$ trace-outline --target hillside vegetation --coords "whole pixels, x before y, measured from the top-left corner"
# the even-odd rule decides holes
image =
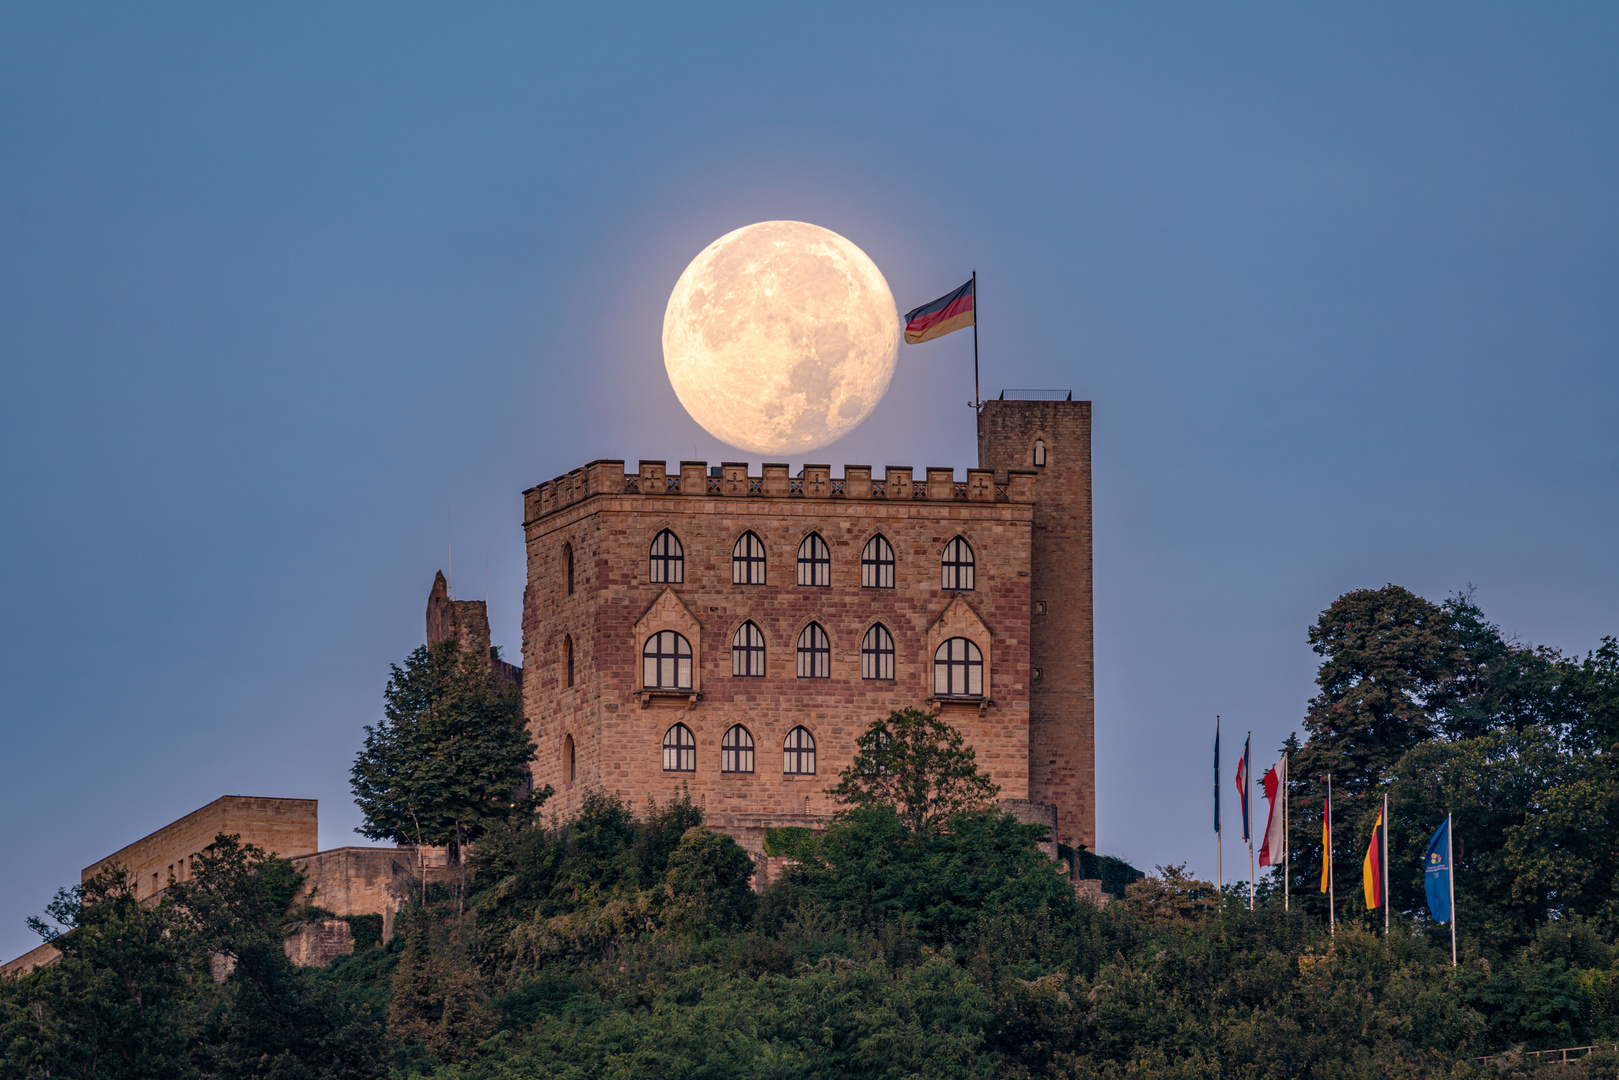
[[[298,883],[289,863],[222,839],[197,876],[148,909],[111,873],[53,904],[64,962],[0,984],[0,1074],[9,1077],[817,1077],[1493,1077],[1541,1070],[1518,1050],[1619,1041],[1619,897],[1611,839],[1619,833],[1619,649],[1611,639],[1582,659],[1506,641],[1465,596],[1437,606],[1393,586],[1340,597],[1311,633],[1324,664],[1292,772],[1295,854],[1291,910],[1284,910],[1279,876],[1260,883],[1257,910],[1247,911],[1246,888],[1220,891],[1171,865],[1129,886],[1125,900],[1100,907],[1076,897],[1064,867],[1039,852],[1040,831],[997,811],[963,747],[932,717],[896,714],[839,781],[847,809],[819,838],[791,837],[798,865],[760,895],[749,889],[752,859],[687,800],[633,807],[596,793],[572,820],[551,820],[542,806],[482,822],[466,872],[401,913],[395,938],[317,970],[291,968],[278,945],[291,923],[319,914],[287,907]],[[1427,922],[1418,857],[1445,811],[1455,814],[1461,963],[1451,967],[1449,928]],[[1359,855],[1385,793],[1391,798],[1395,912],[1389,933],[1359,899]],[[1336,933],[1330,933],[1320,893],[1319,787],[1330,762],[1338,805]],[[1608,1052],[1557,1069],[1568,1077],[1619,1077],[1619,1057]],[[236,967],[215,983],[208,964],[227,954]],[[933,774],[895,776],[925,759]]]

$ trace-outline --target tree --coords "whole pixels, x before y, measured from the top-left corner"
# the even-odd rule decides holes
[[[536,749],[526,729],[519,691],[499,684],[487,660],[452,639],[413,651],[402,668],[394,664],[385,696],[385,721],[376,727],[366,726],[365,745],[351,769],[351,786],[365,819],[359,831],[369,838],[448,847],[451,866],[460,867],[462,847],[475,841],[493,824],[511,817],[530,814],[553,790],[531,792],[529,766]]]
[[[23,1078],[61,1076],[163,1080],[194,1075],[187,1056],[186,994],[189,979],[198,973],[190,941],[168,897],[149,907],[137,901],[134,883],[122,866],[106,868],[81,886],[59,892],[48,913],[65,929],[48,928],[38,918],[29,920],[62,954],[58,964],[39,968],[19,980],[0,1035],[0,1075]]]
[[[344,1005],[330,986],[290,964],[283,947],[284,932],[313,913],[294,904],[303,878],[289,861],[222,833],[194,864],[194,876],[168,886],[176,910],[202,955],[231,958],[231,970],[214,992],[203,998],[204,1014],[194,1055],[205,1076],[222,1080],[292,1077],[320,1080],[366,1080],[381,1073],[379,1022]]]
[[[839,783],[828,791],[841,805],[857,808],[885,805],[893,807],[902,821],[915,833],[937,833],[948,819],[962,813],[991,807],[1000,788],[977,768],[974,751],[966,745],[961,733],[934,714],[907,707],[873,723],[857,741],[857,756],[840,774]]]

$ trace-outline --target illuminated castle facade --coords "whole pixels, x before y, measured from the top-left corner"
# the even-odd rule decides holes
[[[848,466],[835,478],[828,466],[807,465],[796,478],[785,465],[680,463],[677,473],[661,462],[596,461],[524,492],[527,563],[521,675],[526,713],[538,750],[533,780],[557,789],[552,806],[566,817],[590,789],[614,792],[635,804],[685,793],[704,807],[706,819],[757,852],[766,827],[821,824],[834,809],[825,792],[854,755],[856,738],[875,720],[905,706],[938,711],[967,738],[1010,809],[1026,819],[1053,822],[1063,843],[1095,849],[1090,402],[989,401],[978,415],[979,467],[958,478],[951,469]]]

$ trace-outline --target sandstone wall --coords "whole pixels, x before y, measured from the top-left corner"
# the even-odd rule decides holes
[[[313,852],[318,848],[317,800],[311,799],[224,796],[83,869],[80,881],[89,879],[107,865],[122,865],[136,877],[137,896],[145,900],[166,889],[170,879],[185,880],[190,877],[193,860],[212,844],[217,834],[239,835],[243,844],[252,844],[287,858]]]
[[[824,466],[806,467],[803,478],[789,478],[786,467],[765,465],[762,476],[748,477],[746,466],[727,462],[722,477],[709,477],[705,463],[683,463],[678,477],[649,461],[627,477],[620,462],[599,462],[526,492],[528,568],[523,620],[525,707],[539,750],[534,782],[557,788],[551,808],[566,817],[594,787],[618,793],[636,804],[688,792],[717,827],[741,830],[815,822],[833,809],[824,791],[853,757],[855,739],[873,720],[903,706],[941,707],[947,720],[962,730],[1005,797],[1028,798],[1029,569],[1032,513],[1020,474],[998,487],[987,473],[974,473],[962,484],[947,470],[929,469],[925,480],[913,481],[913,470],[892,468],[874,483],[869,468],[850,466],[839,480]],[[949,633],[978,641],[987,661],[986,702],[935,702],[931,643]],[[690,637],[696,669],[691,696],[642,694],[641,653],[645,636],[666,627]],[[896,677],[892,682],[861,679],[861,637],[880,620],[895,638]],[[814,619],[832,638],[830,679],[799,679],[796,674],[798,633]],[[732,676],[732,635],[746,619],[755,622],[766,638],[767,676]],[[941,549],[956,535],[969,540],[977,563],[975,589],[949,592],[941,588]],[[670,586],[649,581],[649,549],[655,534],[668,527],[684,548],[684,582]],[[896,588],[861,588],[861,548],[877,532],[888,538],[896,557]],[[797,547],[809,532],[819,532],[831,549],[831,585],[797,586]],[[762,585],[732,584],[732,547],[750,529],[766,545],[767,575]],[[755,741],[753,773],[721,774],[720,739],[733,724],[744,724]],[[817,740],[817,772],[811,776],[783,774],[782,740],[800,724]],[[662,738],[677,721],[692,730],[698,747],[696,772],[663,771]],[[566,644],[573,642],[574,686],[567,686]],[[575,591],[566,592],[566,559],[572,549]],[[567,739],[573,739],[575,773],[567,776]]]
[[[1029,797],[1058,805],[1061,841],[1095,850],[1094,649],[1091,460],[1091,407],[1089,402],[989,400],[979,416],[979,465],[994,470],[1031,469],[1034,509],[1031,561],[1032,582]],[[1046,465],[1034,465],[1036,439],[1045,442]]]

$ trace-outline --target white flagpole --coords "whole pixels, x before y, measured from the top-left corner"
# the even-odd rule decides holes
[[[1223,892],[1223,834],[1221,829],[1217,829],[1217,889]],[[1218,770],[1218,751],[1220,728],[1220,718],[1217,714],[1216,759],[1215,779],[1216,789],[1216,808],[1218,814],[1219,796],[1219,786],[1222,780]]]
[[[1249,892],[1250,912],[1253,912],[1255,891],[1254,878],[1255,874],[1253,832],[1253,816],[1251,812],[1253,787],[1251,775],[1251,732],[1249,732],[1245,742],[1244,755],[1244,803],[1245,830],[1248,835],[1248,843],[1250,858]]]
[[[1390,904],[1390,885],[1388,873],[1389,861],[1389,832],[1388,797],[1385,792],[1383,811],[1383,852],[1382,899],[1385,915],[1385,937],[1387,936],[1390,920],[1389,910]]]
[[[1329,889],[1329,922],[1331,935],[1335,936],[1335,881],[1331,856],[1332,838],[1331,779],[1330,772],[1327,776],[1327,797],[1326,816],[1327,826],[1326,833],[1327,841],[1324,856],[1326,860]]]
[[[1284,912],[1290,911],[1290,843],[1289,798],[1287,779],[1289,768],[1287,755],[1284,754],[1282,776],[1283,842],[1284,901]]]
[[[1454,881],[1453,827],[1450,814],[1447,814],[1447,859],[1450,889],[1451,913],[1451,936],[1453,967],[1457,965],[1456,924],[1457,908],[1457,898]]]

